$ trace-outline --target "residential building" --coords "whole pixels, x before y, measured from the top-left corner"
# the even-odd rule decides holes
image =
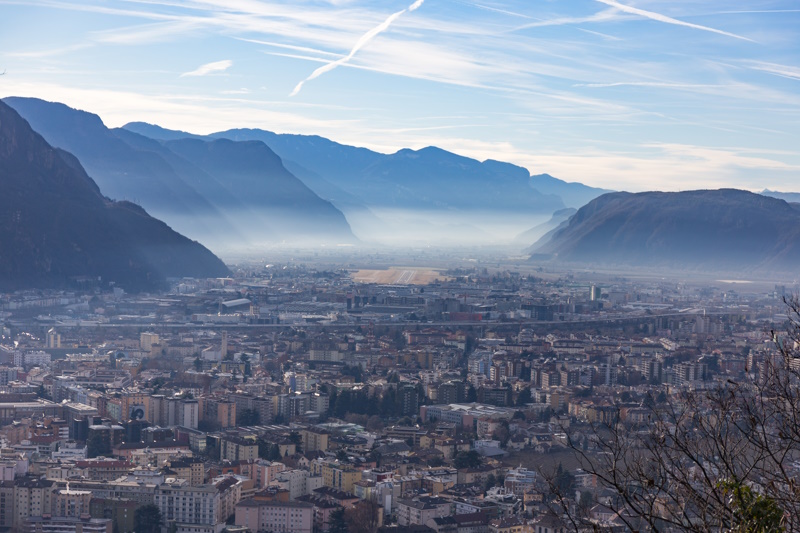
[[[450,501],[441,498],[431,497],[421,497],[417,499],[400,499],[397,503],[397,509],[398,525],[402,526],[419,525],[424,525],[430,520],[437,517],[449,516],[452,512],[452,507]]]
[[[240,502],[236,505],[235,518],[235,525],[248,528],[250,532],[269,531],[276,533],[311,533],[313,527],[314,505],[306,502],[261,501],[253,499],[249,499]]]
[[[247,439],[235,436],[226,436],[220,439],[220,460],[226,460],[237,461],[254,460],[258,459],[258,446],[254,439]]]

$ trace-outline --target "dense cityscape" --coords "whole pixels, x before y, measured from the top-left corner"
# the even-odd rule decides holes
[[[367,270],[293,262],[239,266],[230,278],[172,280],[172,290],[163,294],[134,294],[86,281],[75,291],[22,291],[3,295],[0,382],[0,528],[36,533],[111,533],[167,531],[173,533],[432,531],[462,533],[552,533],[574,529],[568,517],[580,516],[585,530],[624,531],[632,529],[624,500],[585,462],[608,452],[603,428],[630,430],[651,422],[652,413],[686,395],[763,374],[780,351],[770,331],[785,331],[790,310],[784,300],[796,287],[719,281],[705,284],[596,275],[513,270],[478,266],[439,270],[410,267]],[[363,283],[364,276],[396,283]],[[702,402],[692,408],[702,412],[713,407]],[[793,477],[800,464],[788,464]]]

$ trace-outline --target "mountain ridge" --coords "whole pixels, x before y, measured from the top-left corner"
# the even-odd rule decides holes
[[[0,100],[0,183],[4,192],[0,200],[0,285],[3,289],[64,287],[77,277],[101,278],[103,283],[112,281],[131,291],[165,288],[167,277],[217,277],[231,274],[226,266],[205,247],[177,233],[162,222],[148,215],[141,207],[126,201],[116,202],[104,197],[98,186],[86,173],[73,155],[52,147],[11,107]]]
[[[196,239],[205,241],[217,248],[248,249],[257,245],[288,240],[317,242],[321,240],[339,243],[351,243],[356,241],[345,218],[333,205],[319,198],[298,179],[283,167],[277,155],[266,145],[259,146],[260,157],[273,157],[273,161],[248,178],[257,182],[261,192],[276,185],[276,179],[284,186],[294,181],[291,185],[298,194],[293,200],[292,208],[273,213],[275,204],[259,205],[253,202],[253,195],[242,193],[240,184],[235,183],[230,175],[218,171],[213,175],[185,156],[173,152],[166,144],[179,141],[159,141],[126,129],[108,129],[97,115],[70,108],[62,104],[27,98],[11,97],[5,100],[24,115],[45,138],[74,153],[108,196],[119,199],[134,199],[154,214]],[[183,139],[184,132],[174,134]],[[212,142],[205,138],[195,142]],[[170,131],[159,127],[161,133]]]
[[[545,241],[537,243],[535,258],[550,257],[559,262],[586,263],[610,265],[700,269],[705,268],[723,268],[731,270],[791,270],[800,258],[800,210],[782,200],[734,189],[675,192],[611,193],[599,197],[580,209]]]

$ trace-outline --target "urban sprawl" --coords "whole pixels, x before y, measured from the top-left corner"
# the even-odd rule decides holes
[[[69,291],[29,291],[0,296],[0,529],[30,533],[196,533],[390,531],[469,533],[558,533],[571,527],[553,507],[555,488],[562,488],[560,505],[584,510],[590,522],[607,531],[624,531],[615,494],[582,468],[576,450],[588,456],[601,451],[599,425],[626,427],[644,423],[653,408],[688,390],[702,390],[758,372],[779,351],[770,332],[784,327],[792,287],[721,283],[693,284],[671,280],[639,281],[613,276],[594,283],[588,275],[550,275],[472,268],[441,270],[441,276],[414,286],[415,271],[401,272],[399,284],[355,283],[349,270],[291,264],[240,268],[233,279],[176,280],[170,293],[132,296],[119,289],[84,287]]]

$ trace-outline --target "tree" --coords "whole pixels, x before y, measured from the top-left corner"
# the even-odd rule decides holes
[[[277,444],[274,443],[270,445],[268,456],[268,460],[273,461],[278,461],[281,459],[280,448]]]
[[[100,455],[104,455],[110,453],[111,450],[108,448],[108,444],[101,433],[96,432],[91,435],[87,441],[87,458],[94,458]]]
[[[365,428],[369,431],[379,431],[383,429],[384,425],[382,420],[378,415],[373,415],[369,417]]]
[[[498,483],[494,474],[489,474],[486,479],[484,485],[484,491],[488,491],[488,490],[493,487]]]
[[[345,513],[349,533],[374,533],[377,529],[379,525],[379,513],[382,511],[375,499],[366,499],[359,502],[351,509]]]
[[[563,465],[559,462],[554,479],[554,487],[562,494],[567,494],[571,492],[574,486],[574,477],[570,472],[563,468]]]
[[[289,435],[289,440],[294,444],[297,453],[302,453],[302,437],[298,432],[292,431]]]
[[[248,354],[242,353],[240,356],[240,361],[244,364],[244,368],[243,373],[245,377],[252,376],[252,369],[250,361],[249,362],[250,357]]]
[[[330,519],[328,533],[349,533],[348,526],[345,519],[345,513],[344,508],[340,508],[330,513]]]
[[[162,517],[159,507],[153,504],[146,504],[136,509],[134,516],[134,530],[138,533],[160,533],[160,529]]]
[[[276,461],[281,459],[279,448],[277,444],[266,441],[263,437],[259,437],[256,442],[258,447],[258,454],[259,458],[266,459],[270,461]]]
[[[590,491],[582,491],[580,496],[579,505],[583,510],[588,511],[589,508],[591,508],[594,502],[594,499]]]
[[[492,433],[492,438],[501,442],[501,447],[505,447],[507,443],[510,438],[510,433],[509,424],[508,420],[503,419],[500,424],[498,428]]]
[[[381,463],[382,454],[381,453],[376,451],[377,450],[373,450],[368,453],[367,459],[371,462],[375,462],[376,463],[376,467],[380,467]]]
[[[467,397],[466,401],[469,403],[477,402],[477,392],[475,388],[472,384],[470,384],[467,391]]]
[[[353,376],[356,383],[361,383],[363,380],[363,371],[360,365],[356,364],[357,365],[350,366],[345,364],[341,371],[341,375],[348,375]]]
[[[620,422],[595,428],[599,453],[585,452],[577,442],[569,442],[584,470],[596,477],[599,489],[612,490],[616,495],[611,506],[631,530],[722,531],[741,533],[767,533],[800,530],[800,489],[792,463],[800,454],[800,352],[795,348],[800,340],[800,300],[794,297],[786,300],[790,318],[786,333],[773,333],[775,347],[771,353],[766,353],[743,379],[719,381],[711,389],[681,391],[659,401],[646,402],[649,420],[641,424]],[[567,492],[555,500],[578,528],[584,518],[569,505]]]
[[[260,424],[260,414],[257,409],[252,408],[248,409],[246,408],[237,412],[237,425],[242,426],[252,426]]]
[[[532,397],[530,388],[523,388],[519,393],[517,397],[516,406],[523,406],[532,401]]]
[[[458,469],[465,468],[474,468],[478,467],[483,463],[480,454],[474,450],[469,450],[471,451],[457,453],[453,461],[454,466]]]
[[[215,444],[206,447],[204,454],[208,457],[215,460],[219,460],[220,454],[219,446]]]
[[[37,397],[45,399],[50,399],[45,388],[43,384],[40,384],[37,390]]]

